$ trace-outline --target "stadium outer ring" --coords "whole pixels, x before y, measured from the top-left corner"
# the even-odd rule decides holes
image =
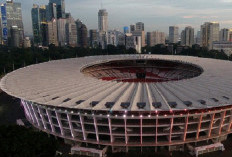
[[[202,109],[163,111],[155,112],[157,111],[113,111],[112,113],[102,110],[95,111],[87,109],[72,109],[39,104],[21,99],[21,103],[24,109],[26,117],[32,125],[41,130],[53,135],[76,142],[90,143],[95,144],[120,147],[164,146],[181,145],[183,144],[192,143],[214,139],[219,141],[232,132],[232,105]],[[91,139],[87,136],[91,135]],[[134,130],[131,131],[132,127]]]

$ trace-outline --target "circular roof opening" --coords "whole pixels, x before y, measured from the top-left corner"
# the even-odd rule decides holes
[[[199,66],[185,62],[175,61],[170,60],[150,59],[138,59],[134,60],[116,60],[89,65],[83,68],[82,68],[81,72],[92,77],[103,80],[107,81],[128,82],[154,82],[152,83],[160,82],[175,81],[197,77],[203,73],[203,69]]]

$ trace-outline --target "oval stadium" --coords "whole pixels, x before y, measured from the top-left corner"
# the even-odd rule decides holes
[[[148,147],[155,151],[165,148],[170,151],[188,149],[196,152],[199,147],[210,146],[216,147],[223,141],[227,139],[227,135],[232,133],[232,62],[212,59],[184,56],[152,55],[118,55],[114,56],[96,56],[52,61],[26,67],[12,72],[6,75],[1,81],[1,87],[3,91],[12,96],[20,99],[27,119],[32,125],[40,130],[64,139],[73,145],[73,151],[80,152],[95,152],[110,148],[113,152],[124,151],[129,151],[136,148],[142,150]]]

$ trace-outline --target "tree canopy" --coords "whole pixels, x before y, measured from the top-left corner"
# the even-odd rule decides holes
[[[50,136],[49,138],[46,133],[35,131],[31,128],[25,128],[20,126],[14,125],[10,126],[0,126],[0,150],[1,156],[6,157],[52,157],[54,156],[58,146],[57,142],[54,137]]]

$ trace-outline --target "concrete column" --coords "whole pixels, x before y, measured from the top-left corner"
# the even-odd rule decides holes
[[[55,129],[53,125],[51,115],[49,110],[47,108],[46,111],[50,125],[53,133],[55,133]]]
[[[82,115],[78,116],[80,117],[80,119],[82,130],[84,140],[88,139],[86,137],[86,136],[84,124],[83,116]]]
[[[203,114],[201,114],[199,118],[198,128],[197,131],[196,140],[200,139],[199,138],[199,135],[201,127],[202,120]]]
[[[64,132],[63,127],[61,122],[59,113],[56,111],[55,112],[58,123],[59,126],[61,131],[61,135],[64,136]]]
[[[71,120],[71,118],[70,114],[67,113],[67,117],[70,129],[72,137],[75,138],[75,132],[74,132]]]
[[[32,106],[30,103],[29,108],[31,107],[33,113],[37,123],[39,127],[42,127],[42,125],[39,121],[39,118],[38,118],[35,110],[33,106],[33,104]]]
[[[174,118],[172,116],[170,123],[170,128],[169,139],[169,143],[171,143],[171,139],[172,135],[173,127]]]
[[[220,136],[224,122],[225,117],[226,113],[226,111],[223,111],[221,114],[221,119],[218,133]]]
[[[189,113],[188,116],[184,119],[186,119],[185,122],[185,127],[183,139],[184,143],[186,140],[186,138],[188,127]]]
[[[128,119],[124,118],[124,122],[125,134],[125,142],[127,145],[128,141],[127,130],[127,120]]]
[[[99,136],[97,124],[97,120],[95,116],[93,117],[95,130],[96,135],[96,139],[99,144]]]
[[[37,106],[37,108],[41,117],[41,118],[45,131],[47,128],[45,121],[44,116],[42,113],[41,108]]]
[[[212,128],[214,123],[215,113],[211,116],[211,120],[208,133],[208,137],[210,137],[212,132]]]
[[[108,117],[109,128],[110,134],[110,138],[112,144],[114,142],[113,138],[112,131],[111,119],[109,118]]]

